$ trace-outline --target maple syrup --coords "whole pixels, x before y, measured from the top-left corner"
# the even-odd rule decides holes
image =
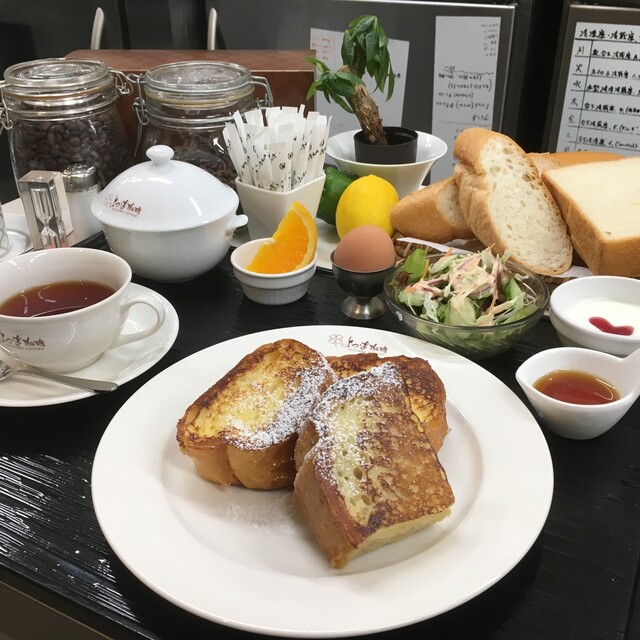
[[[573,404],[590,405],[606,404],[619,399],[620,395],[616,388],[609,383],[597,377],[585,372],[574,370],[555,370],[537,379],[533,385],[538,391],[554,399]]]
[[[17,317],[40,317],[56,315],[88,307],[107,298],[115,292],[113,288],[97,282],[77,280],[78,281],[64,281],[35,286],[20,292],[0,304],[0,314]]]

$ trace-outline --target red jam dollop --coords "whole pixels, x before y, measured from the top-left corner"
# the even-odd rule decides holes
[[[628,336],[632,335],[634,331],[634,327],[629,325],[620,325],[618,326],[611,324],[606,318],[594,316],[589,318],[590,323],[602,332],[611,334]]]

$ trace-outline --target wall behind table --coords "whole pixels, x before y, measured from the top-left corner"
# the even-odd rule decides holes
[[[89,57],[97,57],[90,49],[93,26],[97,8],[101,8],[104,14],[103,28],[99,45],[102,50],[122,50],[130,47],[168,49],[204,49],[206,42],[206,15],[203,0],[0,0],[0,76],[11,64],[53,57],[65,57],[69,51],[82,50]],[[9,157],[7,133],[0,135],[0,202],[17,198],[17,191]]]
[[[1,0],[0,5],[0,76],[11,65],[36,59],[64,57],[69,50],[90,47],[94,18],[97,8],[101,7],[105,15],[102,39],[102,46],[122,47],[128,46],[120,0],[24,0]],[[15,199],[18,195],[9,155],[8,138],[6,132],[0,134],[0,202]]]
[[[393,40],[410,42],[406,92],[404,97],[403,124],[431,132],[435,84],[436,18],[452,16],[458,17],[501,16],[500,47],[494,85],[496,89],[492,125],[516,139],[527,151],[542,151],[549,96],[554,93],[552,79],[562,6],[562,0],[475,0],[443,2],[390,0],[375,2],[348,0],[316,0],[309,2],[282,0],[267,2],[260,0],[204,0],[207,9],[215,7],[218,17],[218,25],[227,47],[240,49],[259,48],[300,48],[309,46],[311,29],[338,31],[345,29],[349,20],[364,13],[372,13],[379,16],[388,36]],[[462,32],[458,41],[451,44],[452,48],[465,49],[465,38]]]
[[[9,66],[28,59],[33,56],[34,48],[31,30],[28,25],[18,24],[11,24],[0,22],[0,69],[3,70]],[[1,130],[0,135],[0,203],[15,199],[18,195],[10,159],[7,133]]]

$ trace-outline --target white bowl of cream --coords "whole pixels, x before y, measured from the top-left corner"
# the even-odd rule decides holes
[[[591,276],[567,281],[556,288],[550,298],[550,319],[559,336],[561,343],[565,346],[581,346],[620,356],[625,356],[640,348],[640,280],[615,276]]]

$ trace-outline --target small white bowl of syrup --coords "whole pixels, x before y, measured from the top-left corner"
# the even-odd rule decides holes
[[[563,345],[585,347],[620,356],[625,356],[640,348],[640,280],[616,276],[591,276],[567,281],[556,288],[550,298],[549,317]]]
[[[516,372],[516,379],[545,425],[556,434],[573,439],[590,439],[605,433],[621,419],[637,399],[640,392],[640,349],[624,359],[594,350],[572,347],[561,347],[540,352],[523,363]]]

